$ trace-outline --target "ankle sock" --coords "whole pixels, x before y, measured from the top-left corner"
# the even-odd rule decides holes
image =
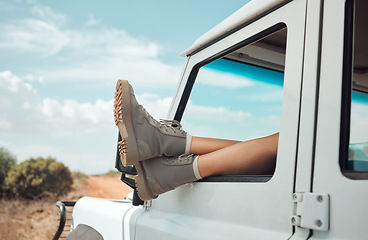
[[[200,174],[198,165],[198,161],[199,155],[198,155],[196,156],[195,157],[195,158],[193,162],[193,171],[196,178],[198,180],[202,179],[202,176]]]
[[[199,155],[197,155],[194,160],[193,163],[193,171],[196,178],[198,180],[202,179],[202,176],[200,174],[198,164],[198,159]],[[191,143],[192,141],[192,136],[188,134],[187,133],[186,140],[185,154],[190,154]]]
[[[192,141],[192,136],[188,134],[187,133],[186,140],[185,154],[190,154],[191,143]]]

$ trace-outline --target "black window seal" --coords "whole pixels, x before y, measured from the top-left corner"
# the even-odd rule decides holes
[[[273,175],[220,175],[216,176],[212,176],[204,178],[198,181],[199,182],[267,182],[271,179]]]
[[[347,168],[347,162],[349,149],[350,135],[350,126],[351,104],[351,83],[352,79],[353,57],[353,49],[354,45],[353,40],[354,28],[354,0],[348,0],[345,4],[345,15],[344,38],[343,67],[342,91],[341,106],[341,113],[340,136],[340,155],[339,153],[340,158],[339,161],[341,169],[344,170]]]

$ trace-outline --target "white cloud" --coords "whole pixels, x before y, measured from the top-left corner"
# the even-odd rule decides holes
[[[53,125],[66,127],[74,132],[75,131],[82,131],[91,130],[97,126],[100,128],[102,127],[109,126],[112,122],[112,107],[113,101],[106,101],[99,99],[92,103],[80,103],[74,100],[65,100],[62,102],[53,99],[47,98],[42,101],[39,109],[41,114],[46,117],[49,123]]]
[[[216,138],[236,140],[243,141],[261,137],[270,135],[278,132],[280,119],[278,116],[270,116],[261,118],[256,116],[251,116],[243,121],[230,121],[221,123],[219,122],[215,122],[210,119],[206,121],[196,121],[192,119],[188,119],[184,118],[182,123],[184,130],[191,134],[195,136],[209,137]]]
[[[26,74],[28,75],[24,76],[24,80],[31,82],[37,82],[42,83],[44,82],[44,78],[41,76],[37,77],[31,74]]]
[[[236,122],[243,122],[247,117],[248,119],[251,115],[251,114],[247,112],[237,111],[231,111],[223,107],[218,107],[214,108],[214,107],[205,106],[193,105],[191,101],[189,101],[186,108],[185,116],[187,116],[191,120],[199,120],[205,122],[231,123]]]
[[[43,20],[50,21],[57,25],[61,25],[67,23],[68,19],[64,14],[54,11],[53,9],[47,6],[39,4],[36,4],[31,7],[30,12],[36,17]]]
[[[143,95],[138,95],[136,96],[137,100],[148,112],[151,115],[156,119],[166,119],[170,105],[171,105],[172,99],[171,97],[161,98],[158,95],[154,94],[141,94]]]
[[[23,161],[31,157],[46,157],[51,156],[64,163],[74,171],[78,170],[90,174],[103,173],[114,168],[114,159],[116,150],[117,128],[114,124],[113,117],[113,100],[107,101],[99,99],[93,102],[80,102],[73,100],[67,100],[61,101],[49,98],[41,99],[31,84],[27,83],[9,71],[0,72],[0,145],[5,147],[17,156],[18,160]]]
[[[112,100],[107,101],[100,99],[82,102],[71,99],[57,99],[53,97],[40,97],[34,87],[37,82],[43,83],[43,89],[47,89],[49,82],[54,81],[72,85],[76,83],[90,84],[102,86],[94,83],[102,81],[108,87],[114,84],[117,79],[128,79],[135,86],[145,86],[153,92],[157,89],[175,88],[182,68],[163,63],[159,60],[161,49],[156,43],[145,40],[138,39],[130,35],[124,30],[111,27],[102,27],[98,19],[91,17],[88,24],[94,28],[83,26],[77,28],[68,26],[68,18],[62,14],[54,11],[48,7],[40,5],[34,5],[30,11],[32,15],[19,20],[8,20],[0,23],[0,50],[17,54],[22,57],[26,55],[30,62],[34,59],[41,61],[47,65],[40,64],[18,76],[10,71],[0,72],[0,145],[7,147],[22,161],[30,157],[47,156],[51,155],[62,161],[72,168],[89,173],[100,173],[112,168],[116,149],[117,130],[113,119]],[[142,94],[137,96],[138,101],[156,118],[165,118],[172,98],[161,98],[157,95],[151,94]]]
[[[266,113],[254,112],[254,113],[243,111],[234,111],[220,106],[218,107],[214,107],[195,105],[189,101],[184,113],[182,121],[183,128],[191,134],[198,136],[238,140],[242,141],[256,138],[269,135],[277,132],[280,125],[280,116],[270,113]]]
[[[113,125],[113,112],[112,108],[113,100],[107,101],[99,99],[91,103],[89,102],[81,103],[74,100],[68,100],[60,101],[49,98],[41,99],[35,90],[30,84],[25,82],[9,71],[0,72],[0,106],[0,132],[10,134],[28,134],[32,135],[49,134],[51,130],[54,135],[76,135],[81,134],[99,129],[112,129]]]
[[[21,19],[9,24],[0,24],[0,48],[9,49],[13,49],[16,51],[23,51],[42,54],[44,56],[49,56],[54,54],[58,52],[66,46],[70,41],[68,32],[60,31],[56,25],[50,22],[46,22],[41,20],[35,19]]]
[[[90,27],[99,25],[101,23],[101,19],[97,19],[94,15],[90,15],[88,21],[86,22],[86,26],[90,26]]]
[[[3,71],[5,72],[0,72],[0,89],[2,89],[4,91],[8,91],[13,93],[26,92],[35,92],[30,84],[23,82],[21,79],[14,75],[9,71]]]
[[[113,109],[113,100],[106,101],[99,99],[93,102],[79,102],[71,99],[62,101],[50,98],[41,98],[31,84],[24,81],[10,71],[0,72],[0,127],[0,145],[5,147],[17,156],[18,160],[22,161],[32,157],[46,157],[51,156],[64,163],[73,170],[78,170],[90,174],[103,173],[114,168],[117,135],[118,129],[114,124]],[[157,95],[151,94],[143,94],[137,96],[138,101],[144,106],[150,114],[156,118],[165,118],[172,98],[161,98]]]
[[[158,44],[145,40],[140,40],[130,35],[124,30],[111,27],[96,26],[92,28],[72,28],[67,25],[67,17],[54,11],[48,7],[36,4],[31,11],[35,17],[11,21],[0,24],[0,49],[11,49],[17,52],[31,53],[35,56],[40,55],[50,60],[47,69],[40,65],[32,70],[31,75],[43,76],[45,82],[52,81],[64,82],[73,81],[95,81],[112,82],[118,79],[128,79],[136,85],[141,84],[157,88],[173,88],[179,79],[181,67],[166,64],[159,60],[160,48]],[[99,20],[91,16],[88,25],[97,25]]]
[[[149,86],[152,88],[172,88],[176,85],[180,75],[180,67],[168,65],[158,60],[160,50],[158,44],[140,41],[132,37],[123,30],[115,29],[99,29],[96,28],[82,33],[75,31],[69,33],[70,44],[66,48],[70,49],[71,53],[67,56],[63,56],[65,62],[73,62],[70,65],[66,63],[59,67],[53,67],[46,70],[36,69],[38,75],[43,75],[46,81],[61,81],[65,82],[77,80],[82,81],[96,81],[113,82],[118,79],[126,79],[133,83],[134,86],[141,85]]]
[[[198,74],[198,82],[203,84],[206,85],[210,85],[219,87],[234,88],[238,88],[251,86],[253,85],[252,81],[245,77],[230,73],[227,73],[216,70],[205,68],[201,68]]]
[[[245,129],[244,125],[252,116],[249,112],[236,111],[232,111],[227,109],[223,107],[214,107],[195,105],[189,100],[185,112],[183,116],[182,124],[185,131],[196,136],[210,137],[221,138],[225,138],[242,140],[246,139],[249,134],[249,130],[247,134],[244,134]]]

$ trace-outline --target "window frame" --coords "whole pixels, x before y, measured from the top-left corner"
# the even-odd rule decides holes
[[[177,109],[175,113],[174,119],[180,122],[182,118],[187,104],[193,87],[199,71],[199,69],[208,64],[221,58],[226,55],[239,49],[243,47],[259,40],[265,37],[282,29],[287,28],[286,24],[281,22],[276,24],[241,42],[230,47],[219,53],[209,57],[198,63],[194,65],[189,75],[189,77],[184,89],[184,91],[181,98]],[[248,64],[251,65],[253,64]],[[256,66],[259,67],[261,66]]]
[[[199,72],[200,68],[227,55],[228,54],[248,45],[260,40],[268,36],[269,35],[286,28],[286,31],[288,31],[287,23],[280,22],[276,24],[228,48],[199,62],[193,66],[192,70],[191,70],[178,106],[174,116],[174,119],[180,122],[182,118],[191,93]],[[269,181],[273,177],[274,173],[273,174],[257,175],[237,175],[211,176],[200,180],[199,182],[260,182],[264,183]],[[288,38],[288,35],[286,35],[286,43]]]
[[[368,171],[356,171],[348,168],[348,161],[350,140],[351,122],[352,93],[353,89],[352,86],[353,76],[354,43],[355,27],[354,23],[355,13],[355,0],[347,0],[345,4],[345,15],[344,36],[343,69],[342,77],[341,110],[340,138],[340,154],[339,163],[342,174],[346,177],[350,179],[356,180],[363,179],[368,179]]]

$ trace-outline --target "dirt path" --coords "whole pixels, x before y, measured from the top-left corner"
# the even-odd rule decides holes
[[[133,190],[121,181],[119,176],[118,175],[116,176],[91,176],[89,177],[87,182],[86,183],[83,187],[86,192],[87,197],[88,196],[102,198],[121,199],[125,197],[126,195],[132,191]]]

